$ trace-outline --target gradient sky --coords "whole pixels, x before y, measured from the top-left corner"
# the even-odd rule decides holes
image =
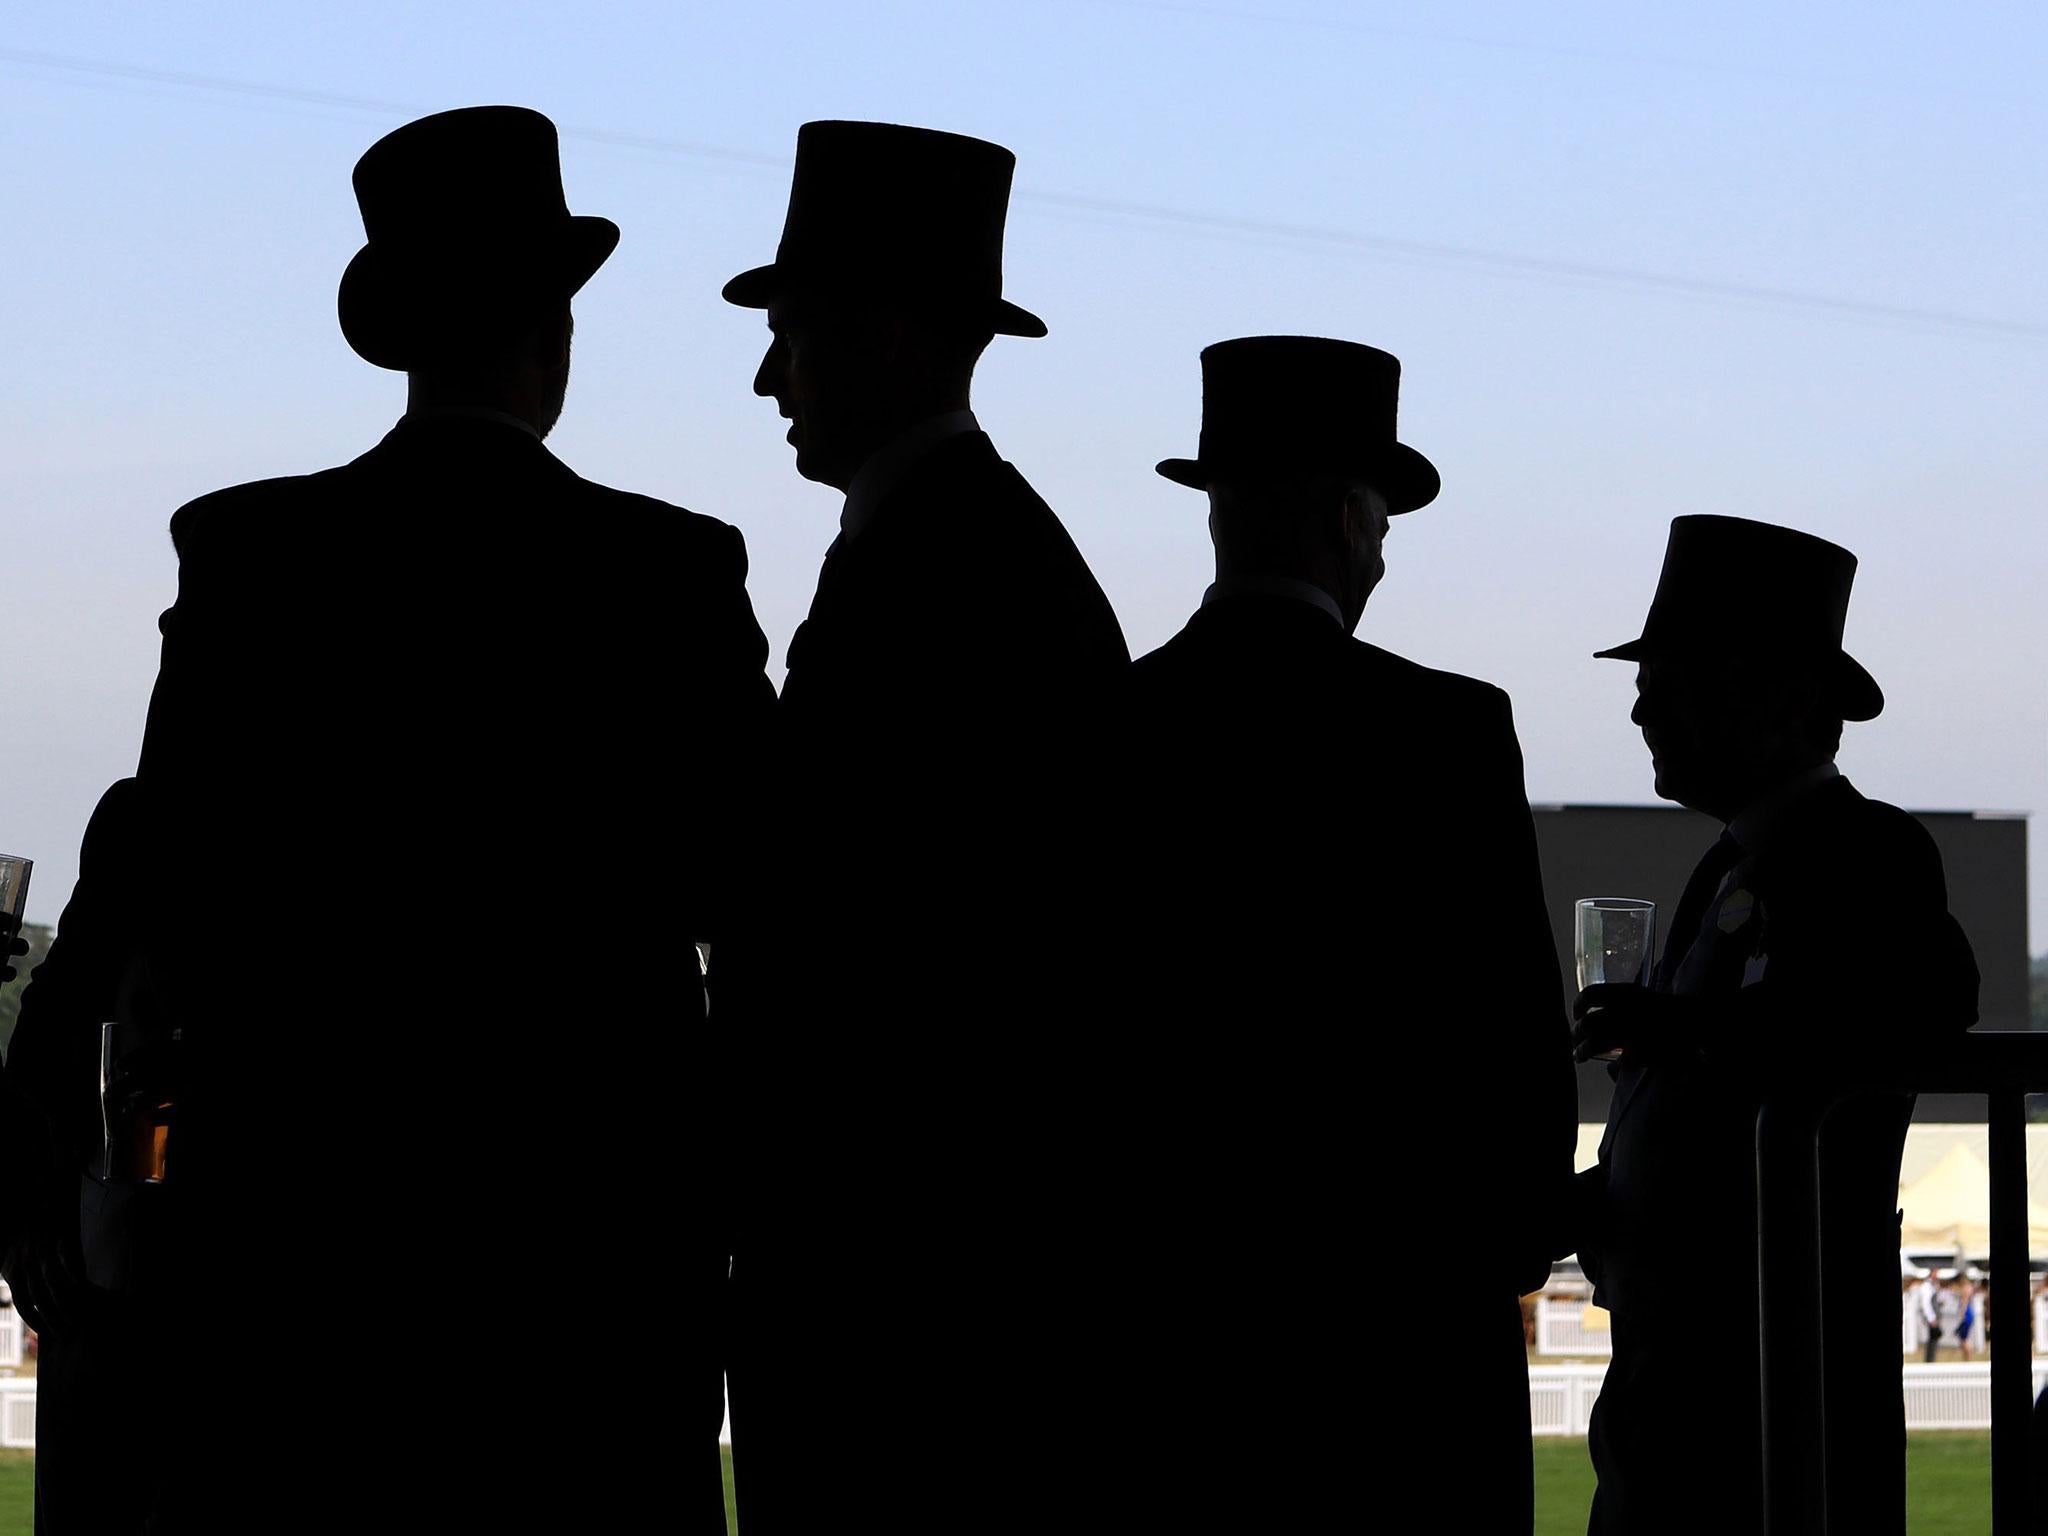
[[[12,305],[1,394],[0,847],[38,859],[30,918],[53,922],[74,875],[77,835],[103,786],[132,770],[175,569],[165,524],[179,503],[223,484],[340,463],[371,445],[402,409],[403,380],[356,360],[334,325],[334,283],[361,238],[348,173],[365,146],[407,117],[462,104],[522,102],[561,123],[569,205],[621,223],[622,246],[578,301],[575,381],[552,446],[580,472],[738,523],[776,675],[835,525],[837,495],[796,477],[773,406],[750,395],[762,317],[718,301],[722,280],[773,253],[797,124],[832,115],[909,121],[998,139],[1020,158],[1006,261],[1008,293],[1050,322],[1046,341],[998,340],[976,381],[982,422],[1068,523],[1142,653],[1174,633],[1209,579],[1202,499],[1153,475],[1153,461],[1194,448],[1202,345],[1234,334],[1307,331],[1373,342],[1405,359],[1402,432],[1443,470],[1442,499],[1393,529],[1388,574],[1360,633],[1422,661],[1491,678],[1513,693],[1535,801],[1650,800],[1628,668],[1589,655],[1637,632],[1672,515],[1709,510],[1781,521],[1845,543],[1862,557],[1848,643],[1887,689],[1885,716],[1849,730],[1841,762],[1867,792],[1911,807],[2037,810],[2048,796],[2048,559],[2040,466],[2048,392],[2046,11],[2014,6],[1561,4],[1144,3],[1140,0],[751,0],[745,4],[226,4],[17,7],[0,42],[1,278]],[[401,928],[417,896],[407,848],[366,869]],[[2032,948],[2048,951],[2048,888],[2036,867]],[[596,910],[602,893],[570,889],[569,911]]]

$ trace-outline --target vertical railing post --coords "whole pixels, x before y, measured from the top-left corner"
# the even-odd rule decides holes
[[[1765,1104],[1758,1114],[1756,1134],[1757,1256],[1762,1434],[1762,1484],[1765,1536],[1825,1536],[1825,1512],[1821,1335],[1822,1303],[1819,1237],[1819,1105],[1795,1100]]]
[[[2024,1092],[2002,1089],[1989,1095],[1988,1115],[1990,1126],[1992,1282],[1999,1299],[2000,1325],[1991,1347],[1993,1536],[2013,1536],[2029,1530],[2029,1435],[2031,1412],[2031,1302]]]

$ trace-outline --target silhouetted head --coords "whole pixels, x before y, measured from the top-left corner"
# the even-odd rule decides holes
[[[1841,647],[1856,558],[1845,549],[1797,530],[1719,515],[1674,519],[1659,584],[1641,637],[1597,655],[1638,662],[1638,699],[1632,714],[1651,751],[1658,795],[1727,820],[1787,780],[1836,756],[1844,721],[1874,718],[1884,703],[1876,682]]]
[[[1370,595],[1385,572],[1383,545],[1389,525],[1389,504],[1384,492],[1363,478],[1329,475],[1304,478],[1247,478],[1210,483],[1210,527],[1219,578],[1241,575],[1286,577],[1316,585],[1337,601],[1349,629],[1356,629]]]
[[[368,239],[343,276],[337,300],[341,326],[352,347],[368,362],[411,374],[414,400],[493,406],[525,416],[544,431],[558,415],[567,380],[570,300],[615,248],[620,232],[610,220],[569,215],[562,188],[556,130],[544,115],[519,107],[477,107],[441,113],[408,124],[375,143],[356,165],[354,184]],[[463,398],[447,397],[459,385]]]
[[[931,415],[967,407],[973,366],[992,335],[1043,336],[1044,322],[1002,297],[1003,237],[1015,156],[1000,146],[970,137],[895,124],[824,121],[801,128],[786,222],[774,262],[728,281],[722,295],[737,306],[767,309],[774,338],[753,383],[757,394],[773,397],[789,420],[802,474],[844,488],[867,456]]]
[[[1843,727],[1843,715],[1818,668],[1770,657],[1679,654],[1641,661],[1637,677],[1638,697],[1630,719],[1641,728],[1652,759],[1657,795],[1728,821],[1771,791],[1801,773],[1835,759]]]
[[[775,399],[780,415],[790,422],[786,437],[795,450],[798,471],[806,477],[845,490],[860,467],[875,452],[918,423],[945,412],[970,408],[972,371],[992,335],[984,325],[910,306],[879,303],[865,307],[842,306],[799,292],[778,292],[767,305],[771,338],[754,380],[754,392]]]
[[[1204,400],[1197,458],[1161,460],[1157,472],[1177,483],[1209,492],[1219,574],[1274,575],[1312,582],[1331,594],[1355,628],[1370,593],[1384,573],[1383,544],[1389,519],[1432,502],[1441,483],[1429,460],[1396,438],[1400,362],[1390,354],[1360,344],[1317,337],[1261,336],[1210,345],[1201,355]]]
[[[570,376],[573,318],[568,302],[560,302],[523,323],[508,314],[498,326],[468,328],[439,344],[421,347],[408,371],[410,409],[438,406],[488,406],[526,420],[545,438],[561,416]]]

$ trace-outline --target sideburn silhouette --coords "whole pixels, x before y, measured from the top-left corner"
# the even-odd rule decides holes
[[[1432,1520],[1447,1530],[1528,1531],[1533,1513],[1521,1294],[1540,1287],[1561,1241],[1577,1115],[1560,991],[1509,699],[1487,683],[1426,668],[1352,637],[1383,570],[1389,523],[1435,499],[1438,472],[1395,436],[1399,362],[1378,349],[1323,338],[1250,337],[1206,348],[1199,457],[1161,462],[1160,474],[1208,493],[1218,576],[1183,631],[1132,669],[1139,883],[1148,911],[1146,956],[1129,1012],[1154,1022],[1128,1070],[1135,1147],[1118,1266],[1127,1279],[1119,1385],[1140,1503],[1126,1529],[1307,1530],[1368,1521],[1387,1486],[1423,1489]],[[1395,1198],[1456,1234],[1430,1288],[1432,1353],[1403,1387],[1400,1418],[1370,1416],[1356,1391],[1389,1304],[1372,1293],[1377,1260],[1361,1248],[1363,1211]],[[1442,1066],[1445,1091],[1423,1115],[1374,1092],[1382,1062],[1419,1053]]]
[[[1574,1004],[1580,1055],[1622,1048],[1598,1166],[1582,1175],[1577,1249],[1612,1319],[1614,1355],[1591,1422],[1590,1447],[1599,1478],[1591,1529],[1599,1536],[1762,1529],[1757,1293],[1734,1286],[1724,1298],[1714,1370],[1699,1370],[1698,1259],[1706,1251],[1743,1276],[1757,1273],[1756,1128],[1758,1106],[1771,1096],[1821,1094],[1871,1071],[1907,1069],[1975,1021],[1978,975],[1968,941],[1948,911],[1942,860],[1927,833],[1903,811],[1863,797],[1834,766],[1844,722],[1874,718],[1884,703],[1875,681],[1841,649],[1855,556],[1809,534],[1740,518],[1676,518],[1644,635],[1601,655],[1639,663],[1635,719],[1652,754],[1658,794],[1717,817],[1727,829],[1693,874],[1672,917],[1651,986],[1591,987]],[[1889,1341],[1898,1316],[1896,1182],[1912,1096],[1869,1095],[1844,1102],[1821,1133],[1820,1250],[1826,1281],[1824,1416],[1831,1530],[1903,1532],[1905,1432],[1898,1357]]]
[[[143,798],[130,944],[153,989],[135,1024],[157,1042],[176,1034],[181,1094],[164,1187],[176,1216],[136,1285],[150,1335],[114,1362],[150,1416],[151,1532],[358,1531],[389,1522],[394,1497],[430,1521],[501,1529],[608,1527],[677,1509],[692,1528],[723,1518],[716,1438],[726,1214],[694,1178],[717,1157],[723,1097],[693,941],[722,940],[773,702],[736,529],[579,478],[542,445],[566,389],[572,297],[614,249],[616,226],[566,211],[553,124],[527,109],[488,106],[429,116],[378,141],[354,172],[367,238],[340,286],[342,332],[367,361],[409,373],[409,409],[383,441],[344,467],[219,491],[179,510],[171,527],[181,567],[136,779]],[[532,1459],[534,1348],[559,1318],[576,1331],[577,1393],[548,1423],[548,1456]],[[149,1372],[198,1337],[206,1370],[178,1369],[175,1399]],[[40,1513],[49,1531],[98,1528],[52,1496]],[[368,1435],[384,1471],[360,1476],[341,1453]],[[667,1403],[678,1382],[686,1396],[683,1468]],[[71,1038],[61,1090],[85,1084]],[[124,1453],[71,1447],[75,1467]],[[98,1010],[51,1020],[75,1032]]]
[[[740,996],[748,1067],[737,1165],[749,1187],[733,1277],[743,1332],[730,1375],[736,1488],[748,1536],[795,1536],[884,1525],[899,1531],[1050,1530],[1072,1511],[1072,1389],[1091,1312],[1077,1256],[1087,1252],[1086,1075],[1074,1067],[1102,1000],[1085,973],[1099,877],[1100,703],[1129,665],[1117,619],[1060,521],[980,429],[969,400],[973,369],[993,334],[1043,335],[1044,324],[1002,297],[1002,240],[1013,157],[999,145],[887,123],[821,123],[802,127],[785,231],[774,264],[734,278],[724,296],[766,312],[773,336],[753,385],[788,419],[798,472],[846,493],[810,612],[791,640],[783,692],[782,875],[754,944],[729,947],[720,999]]]

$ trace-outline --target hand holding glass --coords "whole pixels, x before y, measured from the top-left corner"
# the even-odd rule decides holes
[[[23,857],[0,854],[0,970],[5,970],[16,952],[15,943],[22,925],[30,876],[33,866],[32,861]]]
[[[1629,898],[1587,898],[1575,903],[1576,969],[1579,990],[1598,984],[1648,985],[1654,963],[1656,905],[1651,901]],[[1612,1061],[1622,1053],[1617,1049],[1595,1055],[1592,1059]]]

